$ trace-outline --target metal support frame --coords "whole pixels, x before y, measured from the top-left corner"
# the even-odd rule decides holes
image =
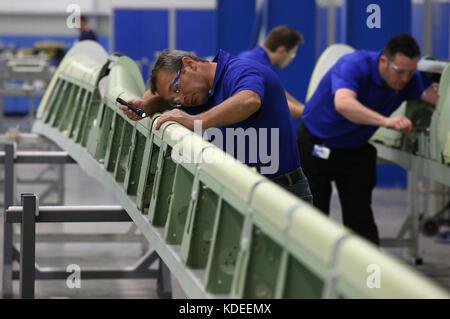
[[[10,241],[11,260],[20,261],[20,271],[8,272],[10,282],[15,279],[20,279],[20,298],[31,299],[35,297],[35,280],[67,279],[68,273],[64,270],[60,270],[49,268],[43,271],[35,262],[35,227],[36,223],[87,222],[129,222],[133,221],[125,210],[120,206],[47,206],[39,207],[38,197],[33,194],[22,194],[22,206],[11,206],[6,210],[4,218],[5,224],[21,223],[21,253],[14,249]],[[155,251],[150,251],[133,266],[120,270],[83,270],[83,279],[157,279],[157,293],[162,298],[172,298],[170,273],[167,267]],[[159,259],[159,266],[157,270],[150,270],[149,267]]]
[[[2,272],[2,290],[3,298],[12,298],[12,273],[13,251],[13,225],[6,222],[6,216],[3,216],[3,220],[2,224],[3,228],[3,249]],[[5,144],[4,168],[5,184],[11,187],[5,187],[4,192],[4,199],[5,209],[13,205],[14,197],[15,180],[14,171],[14,166],[15,144]]]
[[[5,151],[0,151],[0,164],[5,164],[5,172],[13,172],[14,168],[14,164],[43,164],[58,165],[57,169],[59,172],[60,179],[56,185],[50,185],[43,194],[40,195],[40,199],[44,198],[53,191],[59,193],[57,205],[64,206],[64,166],[59,164],[77,163],[66,153],[59,151],[15,151],[15,146],[5,148]],[[100,235],[96,234],[89,235],[83,234],[37,234],[37,241],[58,242],[109,242],[113,241],[130,242],[141,242],[143,255],[149,248],[147,240],[142,235],[136,234],[137,227],[133,224],[126,233],[120,234],[104,234]],[[5,173],[4,188],[6,190],[11,191],[10,186],[17,183],[33,184],[38,183],[47,183],[49,184],[55,181],[41,178],[44,172],[38,177],[39,181],[23,180],[18,179],[15,175],[8,180]],[[38,135],[32,134],[24,134],[24,137],[28,143],[35,139],[42,138]],[[6,194],[10,200],[5,208],[14,204],[15,190],[11,192]],[[6,164],[6,158],[9,151],[13,160]],[[12,145],[15,143],[6,143]]]
[[[419,206],[417,193],[419,193],[418,184],[418,175],[412,172],[408,172],[408,186],[407,190],[408,204],[407,209],[408,215],[399,230],[395,238],[382,238],[380,241],[382,247],[407,247],[408,249],[410,261],[415,265],[420,265],[423,261],[419,252]],[[409,237],[405,238],[406,233],[409,233]]]
[[[407,248],[411,262],[416,265],[420,265],[424,262],[419,251],[419,223],[420,217],[419,194],[423,193],[419,187],[419,176],[422,176],[445,185],[449,186],[450,175],[450,171],[447,166],[428,159],[426,159],[408,154],[403,151],[391,148],[387,146],[377,143],[373,143],[377,150],[379,159],[400,165],[408,171],[408,206],[407,210],[408,214],[397,234],[394,238],[382,238],[380,241],[382,247],[394,247]],[[409,233],[409,237],[405,238],[406,233]]]

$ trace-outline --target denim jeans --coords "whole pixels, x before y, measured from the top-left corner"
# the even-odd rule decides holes
[[[309,185],[308,181],[306,177],[302,178],[304,179],[299,180],[296,184],[289,186],[285,186],[284,188],[298,197],[312,205],[313,203],[313,198]]]

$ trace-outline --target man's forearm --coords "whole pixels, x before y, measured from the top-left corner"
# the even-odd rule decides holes
[[[219,127],[234,124],[243,121],[259,110],[261,103],[260,96],[251,91],[241,91],[218,105],[207,111],[196,116],[195,119],[202,121],[202,128],[205,129],[213,127]]]
[[[352,122],[357,124],[377,126],[384,126],[385,122],[385,118],[383,115],[376,112],[368,108],[362,104],[358,100],[351,98],[346,98],[340,100],[336,105],[336,110],[347,119]]]
[[[292,117],[295,118],[300,118],[302,115],[304,109],[304,105],[299,101],[296,99],[286,91],[285,92],[288,104],[289,109]]]

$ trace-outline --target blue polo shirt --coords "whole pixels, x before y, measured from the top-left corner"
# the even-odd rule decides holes
[[[262,46],[256,46],[255,48],[242,52],[238,55],[239,58],[243,58],[252,60],[257,62],[265,66],[270,68],[276,73],[278,72],[277,68],[272,65],[270,61],[269,57],[267,53]]]
[[[180,107],[189,114],[198,114],[213,108],[232,96],[243,90],[251,90],[259,95],[262,103],[259,110],[243,121],[227,126],[219,127],[222,136],[218,136],[216,128],[206,130],[211,142],[247,165],[257,168],[258,172],[270,178],[284,174],[299,168],[300,160],[295,137],[290,119],[290,115],[283,87],[279,79],[271,69],[265,67],[254,61],[235,57],[224,51],[220,50],[213,62],[217,62],[217,66],[212,89],[205,105],[194,107]],[[236,136],[243,136],[242,132],[246,134],[243,139]]]
[[[423,78],[418,70],[403,90],[397,91],[390,88],[382,81],[378,69],[378,60],[382,52],[361,50],[343,56],[326,74],[319,84],[314,94],[306,104],[302,117],[304,124],[313,135],[317,137],[327,146],[331,148],[357,148],[364,145],[379,127],[373,126],[356,124],[348,120],[336,111],[334,101],[334,94],[338,89],[347,88],[357,93],[357,99],[365,106],[385,116],[391,115],[400,105],[404,100],[419,100],[424,90],[432,83],[428,78]]]
[[[97,40],[97,36],[93,30],[88,30],[90,31],[82,32],[81,32],[79,37],[79,41],[88,40],[98,41]]]

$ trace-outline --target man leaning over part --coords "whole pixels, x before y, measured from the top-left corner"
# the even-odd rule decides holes
[[[239,54],[239,57],[253,60],[273,69],[276,67],[280,69],[283,69],[292,62],[296,55],[299,45],[304,42],[303,36],[289,26],[284,25],[273,28],[269,33],[262,46],[257,46],[251,50],[245,51]],[[295,118],[300,118],[305,106],[286,91],[285,92],[291,116]]]
[[[438,99],[436,88],[427,78],[423,78],[417,67],[420,50],[414,38],[406,34],[400,34],[393,37],[382,51],[357,51],[344,56],[331,68],[321,81],[314,94],[306,104],[297,134],[298,144],[302,161],[302,167],[310,183],[314,205],[328,215],[332,190],[331,182],[335,181],[341,204],[344,225],[379,246],[379,237],[371,206],[372,192],[376,184],[376,149],[367,141],[380,126],[408,133],[412,128],[412,122],[405,116],[388,117],[405,100],[419,99],[437,105]]]
[[[223,139],[218,144],[216,135],[214,143],[221,145],[222,149],[247,165],[255,167],[259,172],[306,201],[312,203],[312,198],[308,183],[300,167],[300,159],[289,115],[289,111],[281,82],[271,69],[261,67],[258,63],[234,57],[221,49],[212,63],[185,51],[173,50],[164,50],[153,65],[150,80],[151,92],[147,91],[141,100],[127,101],[149,114],[171,109],[161,115],[156,126],[158,130],[165,121],[175,121],[194,131],[194,121],[201,121],[202,129],[219,128]],[[257,141],[242,141],[245,145],[235,145],[233,136],[227,143],[227,133],[236,129],[241,131],[256,130]],[[278,162],[274,171],[267,171],[264,160],[260,157],[262,144],[271,150],[276,149],[271,156],[275,156]],[[140,117],[123,105],[119,106],[129,118],[139,121]],[[245,148],[245,158],[239,158],[236,148]],[[256,152],[252,150],[255,142],[257,146]],[[250,159],[257,157],[256,162]],[[266,134],[260,134],[263,130]],[[230,144],[234,147],[226,147]]]

